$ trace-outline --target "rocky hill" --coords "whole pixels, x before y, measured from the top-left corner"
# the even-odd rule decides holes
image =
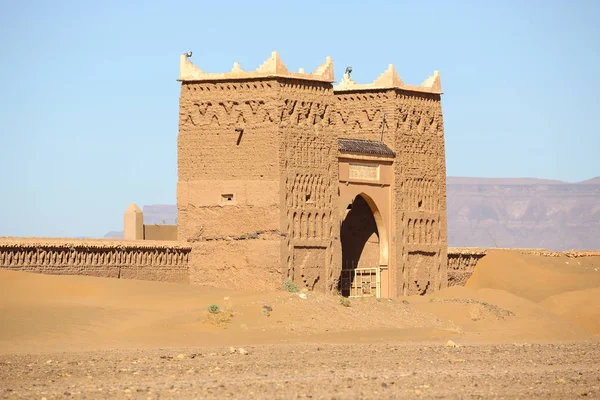
[[[482,178],[448,177],[447,182],[448,225],[449,245],[455,247],[505,247],[545,248],[553,250],[565,250],[574,249],[583,250],[600,249],[600,177],[577,183],[568,183],[560,181],[529,178],[501,179]],[[177,208],[173,205],[152,205],[143,207],[146,224],[158,223],[175,224],[177,217]],[[116,238],[122,237],[122,232],[111,232],[104,237]]]
[[[534,179],[500,179],[447,177],[448,225],[449,245],[460,247],[464,246],[485,247],[539,247],[556,250],[579,249],[600,249],[600,177],[577,183],[567,183],[559,181]]]

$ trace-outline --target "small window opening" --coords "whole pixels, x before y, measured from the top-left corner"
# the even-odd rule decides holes
[[[224,202],[228,202],[233,201],[233,194],[222,194],[222,201]]]
[[[422,206],[423,201],[421,200],[419,200],[418,203],[418,208],[420,209]]]
[[[307,194],[305,197],[306,202],[310,202],[311,196],[310,194]]]

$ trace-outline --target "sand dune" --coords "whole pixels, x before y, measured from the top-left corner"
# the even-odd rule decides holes
[[[539,302],[550,296],[569,291],[576,291],[600,287],[600,257],[583,257],[579,258],[559,257],[545,257],[521,254],[517,251],[495,250],[489,250],[487,255],[479,262],[475,271],[465,286],[471,288],[488,288],[505,290],[520,297]]]
[[[443,341],[450,339],[466,342],[560,341],[584,340],[599,332],[600,308],[596,300],[600,291],[599,257],[568,259],[522,255],[515,251],[492,251],[481,262],[466,287],[455,287],[443,290],[432,296],[416,296],[392,300],[352,299],[350,308],[342,306],[337,297],[309,292],[306,300],[287,292],[242,292],[166,283],[73,276],[52,276],[0,270],[0,353],[86,350],[115,348],[316,342],[321,343],[339,343],[401,341]],[[211,319],[206,307],[214,302],[233,313],[229,321],[218,327]],[[264,315],[262,309],[266,305],[273,309],[269,316]]]
[[[342,305],[336,296],[308,292],[306,300],[290,292],[243,292],[166,283],[73,276],[53,276],[0,270],[0,393],[11,398],[202,398],[476,398],[499,397],[518,398],[552,398],[593,397],[599,393],[598,380],[600,294],[598,257],[572,259],[522,255],[517,251],[492,251],[480,262],[466,287],[452,287],[430,295],[378,301],[374,299],[351,300],[350,308]],[[231,315],[228,321],[217,320],[206,308],[214,301],[227,312],[217,314],[218,319]],[[230,350],[230,346],[243,346],[246,354]],[[462,346],[444,346],[448,338]],[[265,305],[272,309],[269,315],[262,310]]]

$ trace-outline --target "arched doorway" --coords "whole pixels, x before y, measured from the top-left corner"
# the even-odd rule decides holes
[[[379,266],[380,251],[379,246],[379,233],[376,222],[370,207],[365,199],[362,195],[358,195],[348,207],[344,218],[341,225],[340,236],[342,248],[342,265],[343,269],[352,269],[359,266],[364,267],[372,267]]]
[[[342,249],[342,270],[339,282],[338,289],[343,296],[358,295],[376,295],[379,282],[379,270],[382,252],[381,243],[382,236],[378,227],[382,221],[380,213],[372,199],[362,192],[354,198],[345,211],[340,229],[340,238]],[[356,269],[360,269],[360,274]]]

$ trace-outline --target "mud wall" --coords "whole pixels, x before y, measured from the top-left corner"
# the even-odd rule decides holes
[[[447,270],[446,176],[444,134],[440,94],[417,93],[398,90],[395,97],[396,117],[392,122],[396,124],[395,148],[397,153],[395,194],[396,202],[397,229],[396,234],[402,244],[396,256],[396,261],[404,267],[398,272],[402,287],[398,286],[398,294],[426,294],[446,287],[448,279]]]
[[[187,53],[180,57],[180,109],[178,147],[178,183],[179,239],[192,244],[191,283],[216,283],[220,286],[263,289],[279,288],[283,279],[292,279],[298,286],[327,291],[336,288],[342,261],[338,201],[337,139],[341,137],[377,141],[382,139],[395,154],[391,225],[395,228],[389,234],[390,254],[385,254],[383,265],[389,266],[391,296],[430,293],[447,285],[447,257],[445,163],[440,79],[438,71],[419,86],[404,85],[392,65],[370,85],[355,85],[348,72],[341,83],[334,88],[333,65],[330,57],[312,73],[288,71],[276,51],[256,71],[246,71],[236,62],[230,72],[206,73],[192,64]]]
[[[167,225],[151,224],[153,225],[144,224],[143,228],[144,232],[144,240],[169,241],[177,241],[177,235],[178,229],[177,225]]]
[[[224,287],[239,288],[271,289],[281,287],[281,241],[286,229],[281,228],[280,192],[280,140],[277,134],[277,125],[280,121],[279,83],[273,79],[217,82],[183,82],[181,87],[178,147],[178,178],[177,193],[178,215],[178,239],[190,243],[194,249],[190,262],[190,282],[197,284],[213,284]]]
[[[393,244],[390,249],[390,287],[396,289],[392,296],[425,294],[447,286],[446,174],[441,95],[433,93],[422,93],[394,88],[396,89],[344,90],[336,93],[337,100],[334,123],[338,136],[356,139],[379,140],[383,137],[383,142],[397,154],[394,164],[394,191],[392,200],[393,218],[392,225],[396,229],[391,234]]]
[[[464,286],[473,273],[478,261],[486,255],[486,249],[448,248],[448,281],[447,286]]]
[[[281,263],[284,277],[293,281],[300,287],[305,287],[312,290],[329,291],[336,287],[339,274],[336,275],[334,264],[341,265],[341,252],[339,242],[339,218],[334,203],[337,196],[337,137],[331,126],[333,94],[332,85],[326,82],[304,81],[281,79],[280,84],[280,105],[279,136],[283,138],[280,149],[280,157],[282,169],[281,180],[281,226],[286,235],[281,247]]]
[[[467,281],[472,275],[477,264],[482,258],[486,256],[488,250],[479,248],[448,248],[448,286],[464,286]],[[494,248],[493,250],[500,250],[518,252],[522,254],[544,257],[563,257],[574,258],[600,256],[600,251],[578,251],[574,250],[566,251],[551,251],[543,249],[529,249],[507,248]]]
[[[64,275],[81,275],[114,278],[147,280],[186,283],[189,281],[188,260],[190,247],[185,245],[160,243],[147,241],[141,242],[97,240],[24,238],[0,238],[0,268],[18,271]]]

